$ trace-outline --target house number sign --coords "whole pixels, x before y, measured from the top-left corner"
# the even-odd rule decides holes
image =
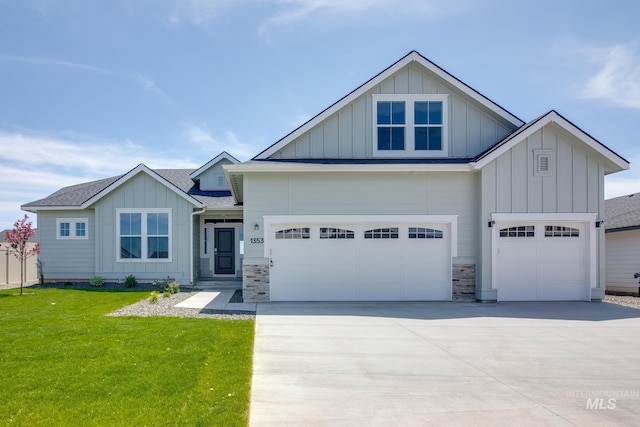
[[[250,243],[255,244],[263,244],[264,242],[264,238],[250,238]]]

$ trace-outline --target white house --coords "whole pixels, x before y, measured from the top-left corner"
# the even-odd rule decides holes
[[[152,170],[141,164],[123,176],[62,189],[45,199],[22,206],[38,215],[45,274],[72,277],[171,276],[185,283],[204,277],[242,277],[245,301],[364,301],[451,300],[472,296],[481,301],[553,300],[598,300],[604,297],[604,175],[629,168],[628,162],[553,110],[530,122],[525,122],[413,51],[250,160],[241,163],[224,153],[195,171]],[[62,225],[81,234],[60,236]]]
[[[613,292],[630,293],[638,294],[640,290],[639,278],[634,278],[635,273],[640,272],[640,192],[614,198],[605,201],[605,226],[606,268],[606,289]]]

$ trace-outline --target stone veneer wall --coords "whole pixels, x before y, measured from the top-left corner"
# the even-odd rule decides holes
[[[452,301],[475,301],[475,264],[454,264],[452,267]]]
[[[243,265],[243,298],[244,302],[270,302],[269,265]]]

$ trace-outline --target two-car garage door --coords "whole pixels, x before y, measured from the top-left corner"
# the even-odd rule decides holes
[[[270,296],[272,301],[374,301],[451,300],[451,245],[450,224],[436,223],[343,223],[339,224],[305,223],[289,223],[270,226]]]
[[[589,299],[588,269],[588,244],[586,223],[555,223],[551,221],[539,222],[501,223],[497,225],[496,282],[499,301],[534,301],[579,300]]]

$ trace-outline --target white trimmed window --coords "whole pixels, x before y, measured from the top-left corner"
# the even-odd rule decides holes
[[[373,152],[375,157],[444,157],[448,155],[448,95],[444,94],[373,94],[373,121],[374,125],[373,140]]]
[[[117,260],[123,262],[171,262],[171,209],[151,209],[137,210],[117,209],[117,236],[118,240],[117,253]]]
[[[88,239],[88,218],[56,218],[56,239]]]

